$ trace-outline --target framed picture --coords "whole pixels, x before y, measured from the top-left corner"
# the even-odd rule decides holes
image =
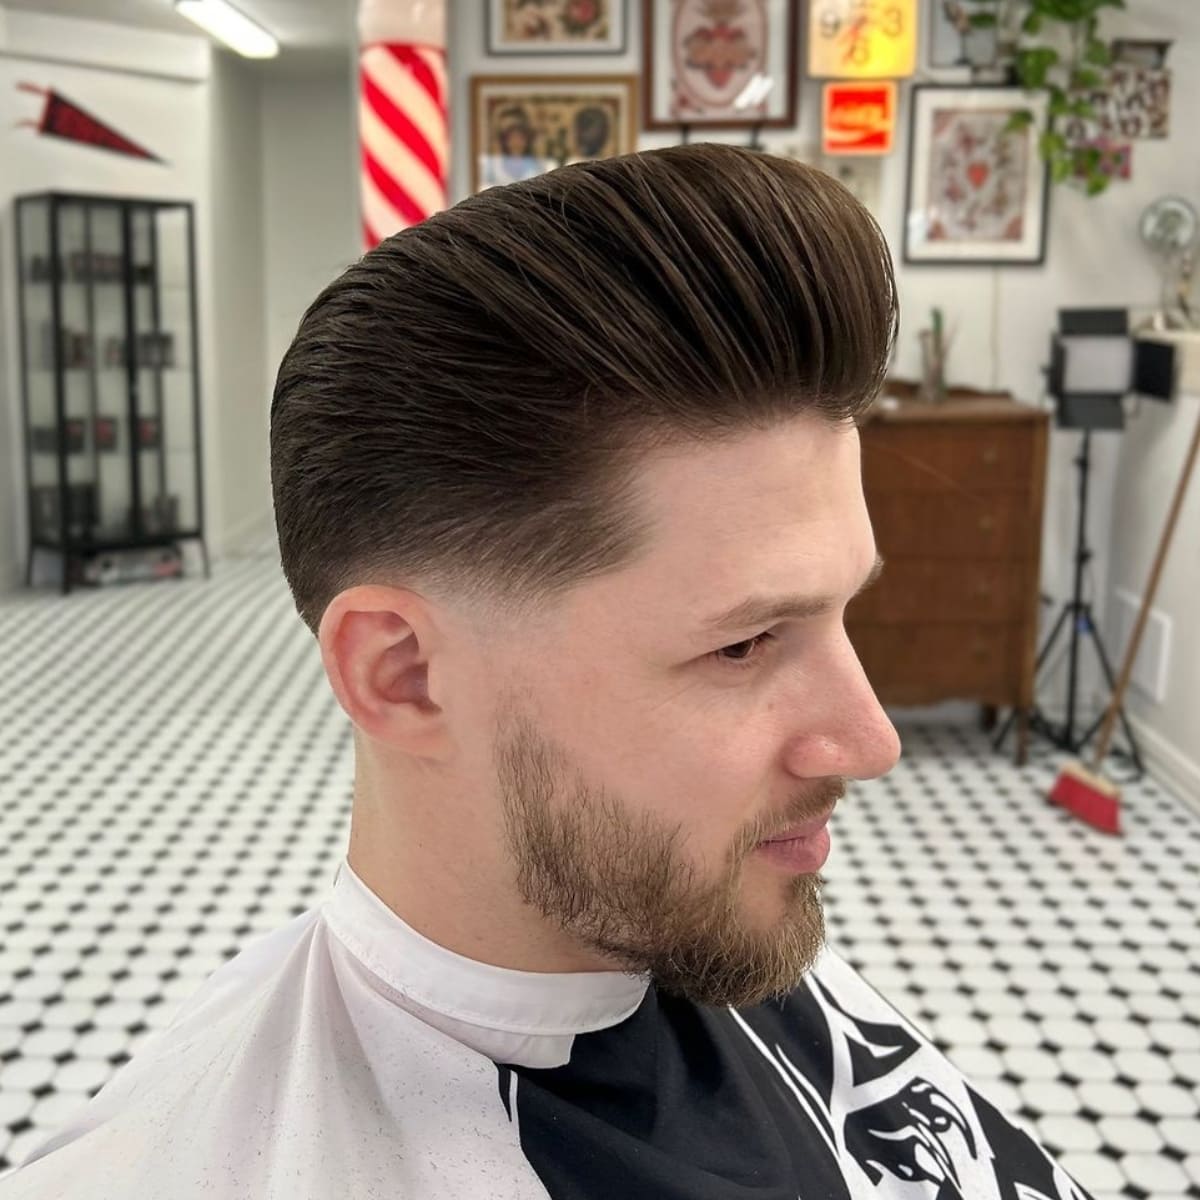
[[[644,96],[643,124],[646,129],[676,129],[682,126],[713,128],[788,128],[796,125],[797,83],[797,0],[644,0],[643,64]]]
[[[496,55],[512,54],[529,55],[624,53],[626,46],[627,0],[484,0],[487,12],[487,51]]]
[[[825,155],[818,146],[793,143],[772,147],[772,153],[814,166],[832,176],[848,188],[851,192],[878,220],[882,214],[881,193],[882,160],[876,156],[844,155]]]
[[[1037,264],[1044,260],[1049,181],[1048,167],[1039,154],[1039,136],[1046,127],[1049,95],[1008,86],[958,87],[919,85],[912,89],[907,195],[904,234],[904,262],[916,264]],[[1022,111],[1032,111],[1033,121],[1019,130],[1007,130],[1012,115]]]
[[[927,61],[930,68],[936,70],[959,68],[967,69],[991,66],[995,63],[998,50],[997,27],[973,27],[969,20],[973,14],[996,15],[996,5],[979,0],[930,0],[928,7]]]
[[[637,76],[556,76],[524,75],[520,76],[476,76],[472,78],[472,126],[471,135],[472,187],[474,191],[531,177],[567,163],[628,153],[636,149]]]

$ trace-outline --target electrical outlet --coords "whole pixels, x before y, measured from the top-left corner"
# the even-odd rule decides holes
[[[1167,695],[1167,666],[1170,654],[1172,622],[1161,610],[1151,608],[1129,684],[1150,699],[1160,704],[1165,703]],[[1118,673],[1136,623],[1141,597],[1119,588],[1115,592],[1114,621],[1113,671]]]

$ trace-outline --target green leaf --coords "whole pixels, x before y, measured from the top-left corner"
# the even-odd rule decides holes
[[[997,18],[995,13],[975,13],[968,16],[969,23],[972,28],[994,28],[997,24]]]
[[[1073,73],[1071,87],[1078,89],[1098,88],[1103,82],[1103,76],[1098,71],[1087,69],[1080,69]]]
[[[1086,190],[1087,195],[1091,196],[1096,195],[1106,190],[1109,182],[1109,176],[1102,174],[1095,174],[1089,176],[1087,181]]]
[[[1032,125],[1034,118],[1032,111],[1027,109],[1013,111],[1006,124],[1003,132],[1017,132],[1025,129]]]
[[[1049,47],[1035,47],[1018,51],[1016,55],[1018,72],[1022,82],[1028,88],[1044,88],[1050,68],[1058,62],[1058,53]]]
[[[1054,157],[1058,154],[1065,152],[1067,148],[1065,140],[1061,134],[1053,131],[1046,131],[1039,137],[1039,147],[1042,157],[1049,159]]]
[[[1084,119],[1094,119],[1096,116],[1094,105],[1088,100],[1081,99],[1075,101],[1070,107],[1070,111],[1071,115]]]
[[[1055,158],[1050,161],[1050,166],[1052,177],[1055,182],[1063,182],[1072,174],[1072,166],[1069,158],[1063,158]]]
[[[1035,11],[1031,11],[1025,16],[1021,27],[1023,32],[1028,35],[1033,36],[1037,35],[1040,31],[1042,26],[1042,15]]]
[[[1083,57],[1084,62],[1100,66],[1107,66],[1111,64],[1111,50],[1105,42],[1098,39],[1088,41]]]

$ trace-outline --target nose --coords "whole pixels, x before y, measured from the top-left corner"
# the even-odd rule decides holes
[[[899,734],[883,708],[843,628],[836,651],[831,654],[827,672],[822,673],[822,687],[819,695],[806,697],[800,705],[802,731],[789,748],[789,766],[801,777],[836,776],[859,780],[870,780],[886,775],[896,766],[902,751]]]

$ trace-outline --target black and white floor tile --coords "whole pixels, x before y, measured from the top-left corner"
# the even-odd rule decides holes
[[[353,757],[351,732],[325,681],[315,645],[295,613],[273,556],[215,562],[212,578],[121,586],[62,597],[45,590],[0,598],[0,980],[0,1172],[90,1096],[215,968],[253,937],[325,898],[348,837]],[[888,779],[854,786],[835,816],[826,894],[830,941],[989,1094],[1021,1122],[1097,1197],[1200,1198],[1200,812],[1146,779],[1123,790],[1123,837],[1101,835],[1044,801],[1063,756],[1036,741],[1029,764],[1020,769],[973,725],[909,720],[899,712],[905,755]]]

